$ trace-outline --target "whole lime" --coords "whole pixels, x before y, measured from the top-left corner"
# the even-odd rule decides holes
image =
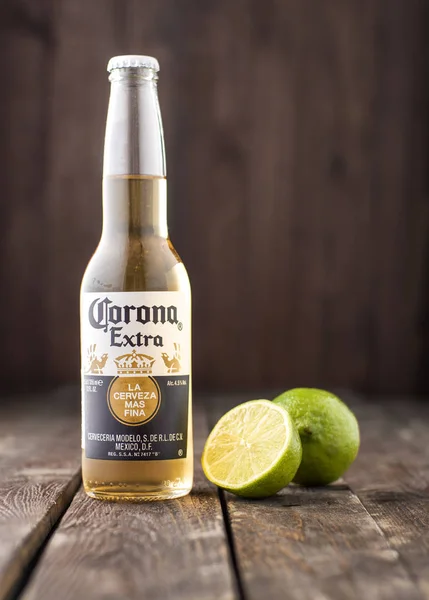
[[[284,392],[272,401],[288,411],[299,433],[302,445],[302,460],[293,481],[302,485],[326,485],[338,479],[346,471],[356,458],[360,444],[359,427],[356,417],[346,405],[335,395],[323,390],[308,388],[297,388]]]

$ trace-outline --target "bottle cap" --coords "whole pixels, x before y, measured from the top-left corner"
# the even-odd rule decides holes
[[[156,58],[148,56],[136,55],[123,55],[112,57],[109,61],[107,67],[107,71],[110,73],[113,69],[128,68],[132,67],[137,68],[147,68],[155,70],[157,72],[160,70],[158,62]]]

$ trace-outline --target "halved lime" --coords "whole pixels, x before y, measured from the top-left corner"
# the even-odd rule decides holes
[[[207,478],[216,485],[239,496],[252,497],[265,497],[275,494],[292,480],[300,464],[302,451],[299,435],[287,411],[268,400],[259,399],[246,402],[232,409],[221,418],[210,434],[206,442],[202,457],[202,467]]]

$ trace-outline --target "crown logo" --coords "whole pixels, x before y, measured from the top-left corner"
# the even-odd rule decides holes
[[[143,354],[139,354],[135,349],[131,353],[122,355],[114,359],[117,369],[118,374],[148,374],[152,373],[152,367],[155,360],[153,357]]]

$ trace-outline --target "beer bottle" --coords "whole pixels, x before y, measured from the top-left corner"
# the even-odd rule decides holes
[[[84,274],[81,291],[82,437],[83,482],[87,494],[98,499],[149,500],[173,498],[187,494],[192,487],[193,467],[191,400],[191,293],[187,272],[168,236],[166,195],[167,189],[164,141],[157,89],[159,65],[155,58],[144,56],[120,56],[110,59],[108,66],[111,89],[106,128],[103,172],[103,226],[100,242]]]

